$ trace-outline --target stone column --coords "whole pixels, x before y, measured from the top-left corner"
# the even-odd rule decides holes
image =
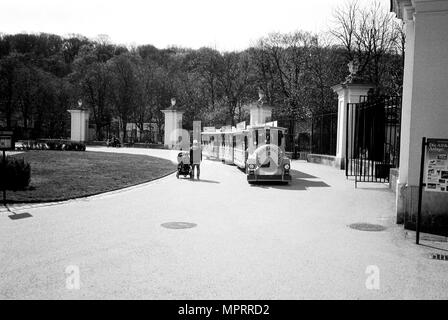
[[[71,141],[82,142],[88,141],[88,132],[89,124],[88,126],[90,112],[88,110],[80,109],[74,109],[70,110],[66,110],[71,113]]]
[[[338,109],[337,132],[336,166],[341,169],[345,169],[345,164],[347,140],[353,133],[354,128],[353,128],[351,123],[347,123],[347,103],[358,103],[361,96],[366,96],[369,89],[373,88],[373,85],[369,84],[355,83],[343,83],[332,87],[333,91],[338,94]],[[347,128],[349,133],[349,137],[347,137]],[[349,118],[351,118],[351,114],[349,114]],[[348,150],[351,150],[350,145]]]
[[[250,107],[250,125],[253,126],[259,125],[263,125],[271,118],[272,114],[272,107],[264,105],[262,106],[258,106],[255,104]]]
[[[162,111],[165,115],[164,138],[164,145],[170,149],[178,148],[179,141],[178,140],[181,136],[183,140],[182,127],[182,117],[184,112],[174,109],[176,101],[174,98],[171,101],[171,107]],[[187,142],[182,141],[182,144],[185,144]],[[188,140],[188,145],[190,143]]]
[[[255,103],[250,106],[250,126],[264,125],[266,122],[271,121],[272,113],[272,107],[268,105],[264,92],[260,89],[258,93],[259,95],[259,100]]]
[[[396,187],[396,199],[397,223],[404,223],[404,214],[406,210],[406,194],[407,190],[406,188],[408,181],[409,159],[410,125],[411,125],[411,102],[413,81],[414,47],[414,40],[415,36],[414,29],[414,8],[410,5],[403,7],[403,18],[405,21],[406,43],[404,72],[403,83],[402,110],[401,124],[400,141],[400,157],[399,174]]]
[[[402,121],[401,130],[399,180],[397,186],[397,222],[404,222],[406,228],[414,229],[417,209],[420,166],[421,143],[422,137],[433,138],[448,138],[448,109],[447,105],[448,97],[447,83],[448,73],[448,1],[444,0],[425,1],[421,0],[392,0],[392,9],[406,24],[406,44],[403,89]],[[448,198],[445,194],[423,192],[422,213],[422,227],[427,230],[448,230]]]

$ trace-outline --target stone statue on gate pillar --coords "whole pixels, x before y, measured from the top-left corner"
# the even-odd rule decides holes
[[[360,65],[359,60],[356,58],[352,60],[347,64],[349,70],[349,74],[346,78],[344,82],[346,84],[354,84],[359,83],[357,84],[363,83],[363,78],[358,74]]]

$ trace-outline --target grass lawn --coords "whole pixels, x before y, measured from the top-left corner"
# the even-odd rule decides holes
[[[50,151],[28,151],[11,157],[24,158],[31,166],[31,183],[27,190],[14,192],[7,191],[8,202],[42,202],[63,200],[96,194],[114,190],[150,181],[176,171],[176,166],[172,162],[163,159],[141,155],[135,155],[94,152]]]

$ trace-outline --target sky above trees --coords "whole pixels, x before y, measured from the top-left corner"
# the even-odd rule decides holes
[[[72,1],[50,0],[0,0],[0,32],[10,34],[25,32],[30,33],[44,32],[66,36],[70,34],[81,34],[90,38],[95,38],[101,34],[107,34],[112,42],[130,46],[134,45],[151,44],[159,48],[165,48],[172,45],[196,49],[206,46],[222,51],[242,50],[252,45],[258,39],[272,32],[291,32],[297,30],[309,31],[315,33],[328,31],[332,21],[332,14],[335,8],[344,4],[346,0],[230,0],[223,1],[211,0],[172,0],[168,1],[140,0],[84,0]],[[384,8],[389,9],[389,0],[378,0]],[[360,5],[370,4],[371,0],[359,0]]]
[[[196,45],[187,38],[172,42],[174,46],[167,49],[150,39],[147,45],[124,46],[113,40],[115,35],[86,38],[82,35],[57,35],[50,33],[6,33],[0,34],[0,126],[16,129],[16,135],[24,139],[67,136],[68,108],[72,108],[80,98],[84,106],[92,110],[91,119],[95,126],[96,139],[102,140],[113,132],[126,138],[128,123],[134,123],[143,131],[146,123],[155,122],[160,130],[163,124],[163,109],[169,106],[172,97],[176,97],[180,109],[184,110],[184,126],[188,129],[193,120],[202,120],[204,125],[233,125],[248,118],[247,106],[257,99],[258,90],[263,90],[269,104],[273,106],[275,119],[297,120],[307,124],[313,116],[336,111],[338,99],[330,87],[345,80],[349,71],[346,63],[355,60],[360,69],[357,77],[372,84],[377,94],[400,94],[403,74],[403,27],[387,9],[374,2],[365,8],[356,0],[351,0],[333,12],[327,20],[335,21],[326,34],[317,34],[304,30],[280,32],[273,29],[261,35],[256,43],[249,43],[250,48],[236,52],[223,52],[201,43]],[[128,16],[124,10],[116,21],[115,26],[126,31],[130,38],[134,33]],[[107,12],[109,8],[89,10],[98,14],[98,22],[105,17],[113,19]],[[174,16],[166,25],[188,32]],[[248,27],[241,27],[241,33],[252,28],[251,21],[247,20]],[[196,37],[206,42],[208,38],[201,33]],[[167,28],[162,25],[158,27],[162,35]],[[270,21],[259,14],[259,22]],[[68,2],[66,10],[75,13]],[[44,6],[51,11],[57,7],[48,5]],[[45,11],[49,21],[54,16]],[[40,12],[36,7],[34,16],[39,16]],[[242,35],[235,31],[235,39]],[[221,25],[218,20],[210,25]],[[45,17],[40,17],[39,21],[46,21]],[[151,133],[145,139],[151,141]],[[228,25],[234,27],[230,18]],[[92,6],[98,3],[92,0]]]

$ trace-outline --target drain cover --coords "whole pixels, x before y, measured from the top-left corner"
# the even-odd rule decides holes
[[[375,224],[365,223],[356,223],[348,225],[350,228],[362,231],[384,231],[386,228],[384,226]]]
[[[17,220],[21,219],[28,218],[32,217],[32,215],[26,212],[24,213],[14,214],[7,216],[12,220]]]
[[[169,222],[161,224],[161,226],[170,229],[185,229],[192,228],[197,226],[198,225],[194,223],[182,222]]]
[[[448,261],[448,255],[438,254],[434,253],[430,255],[431,258],[435,260],[439,260]]]

